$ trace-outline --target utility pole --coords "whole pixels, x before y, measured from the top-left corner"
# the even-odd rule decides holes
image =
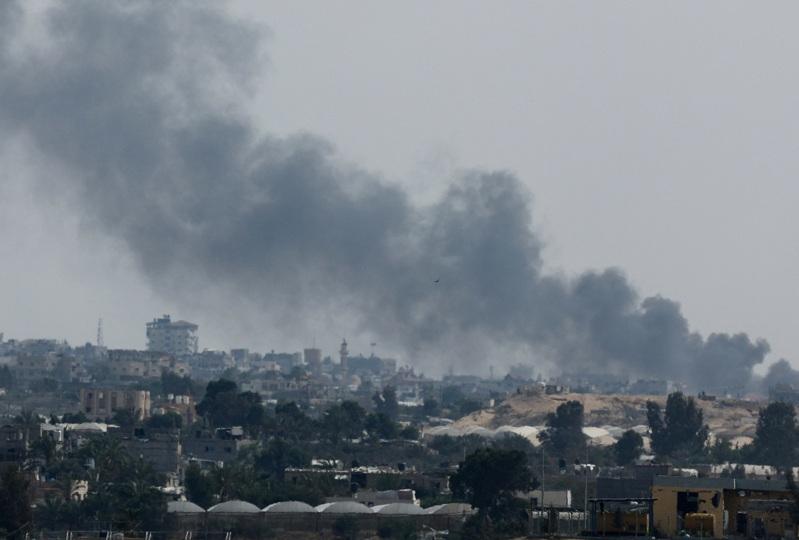
[[[588,530],[588,470],[589,472],[588,463],[588,445],[586,442],[586,457],[584,465],[585,482],[584,501],[584,530]]]
[[[545,451],[543,443],[541,446],[542,455],[541,468],[541,501],[540,505],[543,512],[544,507],[545,489]]]

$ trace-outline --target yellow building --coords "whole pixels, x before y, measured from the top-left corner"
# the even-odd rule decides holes
[[[793,502],[784,480],[766,480],[723,478],[687,478],[672,476],[659,476],[654,478],[651,496],[655,499],[653,512],[655,529],[660,535],[673,536],[685,531],[694,536],[705,536],[717,538],[736,536],[745,537],[756,537],[775,536],[789,538],[796,538],[790,513]]]

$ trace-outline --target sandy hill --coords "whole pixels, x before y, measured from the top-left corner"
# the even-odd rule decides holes
[[[478,411],[458,420],[454,425],[460,428],[477,425],[489,428],[496,428],[504,425],[521,426],[525,425],[536,426],[544,424],[547,414],[554,411],[561,404],[569,400],[577,400],[584,405],[586,426],[599,426],[608,425],[626,428],[641,424],[646,424],[646,401],[651,400],[665,407],[666,396],[580,394],[530,395],[521,394],[512,396],[494,408]],[[766,404],[754,401],[720,399],[715,401],[697,400],[703,410],[706,422],[714,434],[723,438],[750,437],[754,435],[759,408]]]

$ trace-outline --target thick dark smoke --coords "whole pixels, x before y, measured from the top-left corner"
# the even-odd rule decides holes
[[[261,135],[237,104],[249,96],[265,63],[260,54],[260,31],[212,9],[168,2],[71,2],[46,12],[47,43],[24,39],[21,9],[6,0],[0,10],[0,128],[5,139],[24,140],[59,168],[59,176],[44,180],[78,195],[88,220],[127,245],[156,291],[179,300],[204,290],[221,289],[235,301],[254,303],[273,320],[297,326],[310,314],[344,308],[364,330],[407,354],[408,359],[420,358],[440,369],[459,361],[464,368],[485,370],[485,355],[522,354],[572,370],[614,371],[631,376],[666,377],[716,387],[744,387],[770,348],[764,340],[752,341],[744,334],[713,334],[705,338],[691,331],[676,302],[660,297],[640,299],[620,270],[593,272],[569,279],[542,274],[541,243],[532,230],[532,199],[513,174],[474,172],[454,183],[437,203],[423,207],[412,204],[404,190],[341,160],[328,142],[311,136],[280,138]]]
[[[767,374],[763,379],[763,389],[767,390],[779,385],[789,385],[799,390],[799,371],[793,369],[790,363],[786,359],[781,359],[771,365]]]

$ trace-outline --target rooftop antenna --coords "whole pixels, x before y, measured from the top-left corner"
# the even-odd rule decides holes
[[[103,320],[101,316],[98,320],[97,335],[96,341],[96,345],[99,349],[104,347],[103,324]]]

